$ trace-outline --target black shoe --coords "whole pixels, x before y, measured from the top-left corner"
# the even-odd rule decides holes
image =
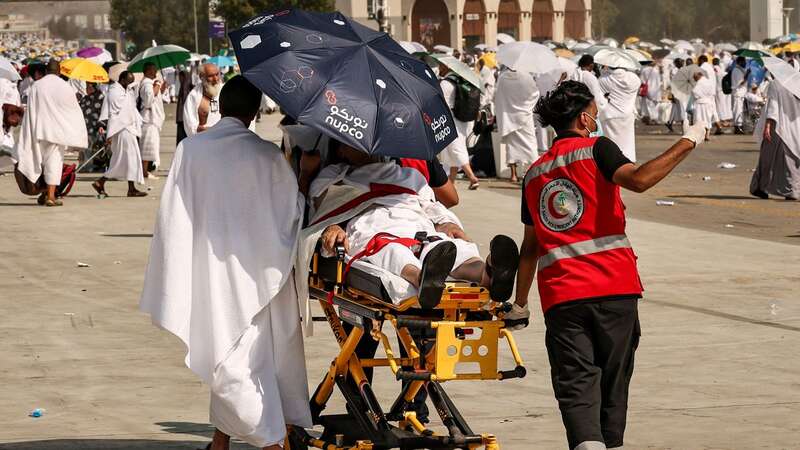
[[[789,196],[785,196],[785,200],[788,201],[796,201],[799,199]]]
[[[440,302],[446,279],[452,270],[455,262],[457,250],[453,242],[447,241],[438,244],[425,256],[420,273],[420,279],[418,293],[418,302],[423,309],[431,309],[437,306]]]
[[[519,262],[519,250],[514,240],[507,236],[503,235],[497,235],[492,240],[490,244],[490,252],[489,257],[491,264],[487,263],[486,270],[491,279],[490,290],[490,297],[497,302],[504,302],[510,299],[514,286],[514,282]]]
[[[735,127],[734,130],[734,134],[738,135],[742,135],[746,134],[742,128],[740,127]]]
[[[667,129],[668,129],[670,133],[674,133],[673,123],[666,123],[665,125]]]
[[[723,135],[723,130],[721,128],[717,127],[714,132],[713,134],[718,136],[719,135]]]
[[[769,197],[767,193],[763,191],[757,190],[759,191],[752,192],[750,193],[754,196],[763,199],[768,199]]]

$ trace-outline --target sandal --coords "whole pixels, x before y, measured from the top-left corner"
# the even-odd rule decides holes
[[[510,299],[514,286],[514,282],[518,267],[519,261],[519,251],[517,245],[514,240],[507,236],[503,235],[497,235],[492,240],[490,244],[490,252],[486,264],[486,271],[491,280],[489,290],[491,299],[497,302],[504,302]]]
[[[61,200],[57,199],[55,201],[48,199],[45,201],[45,205],[48,207],[53,207],[62,206],[63,204],[63,202]]]
[[[108,195],[104,189],[104,187],[101,187],[99,183],[96,181],[92,183],[92,186],[97,193],[97,197],[98,199],[102,198],[106,198],[109,196]]]
[[[148,195],[146,192],[138,191],[130,191],[127,193],[127,197],[144,197]]]
[[[439,304],[445,284],[445,281],[452,270],[455,262],[457,250],[455,244],[449,241],[445,241],[438,244],[428,252],[422,264],[418,293],[418,302],[423,309],[432,309]]]
[[[479,182],[475,181],[477,182],[471,182],[468,189],[471,190],[477,190],[479,187]]]

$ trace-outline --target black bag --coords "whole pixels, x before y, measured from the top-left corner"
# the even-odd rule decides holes
[[[721,84],[722,92],[726,95],[730,95],[732,92],[732,78],[730,70],[722,79]]]
[[[449,74],[445,79],[454,84],[455,90],[455,101],[453,110],[453,114],[456,119],[463,122],[469,122],[477,119],[480,108],[480,90],[462,78],[454,74]]]

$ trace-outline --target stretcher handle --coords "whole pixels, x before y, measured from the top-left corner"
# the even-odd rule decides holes
[[[432,372],[418,372],[411,370],[400,369],[396,373],[396,380],[422,381],[430,381],[432,376]]]
[[[398,318],[396,321],[398,328],[405,328],[426,329],[430,329],[432,321],[425,319],[418,319]]]
[[[504,327],[507,328],[513,327],[517,325],[523,325],[527,327],[529,324],[529,319],[527,318],[523,318],[521,319],[505,319],[503,320],[504,324]]]
[[[514,378],[524,378],[527,373],[525,366],[517,365],[514,370],[500,371],[498,372],[499,380],[502,380]]]

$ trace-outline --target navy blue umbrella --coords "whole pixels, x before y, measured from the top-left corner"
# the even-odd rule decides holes
[[[241,28],[229,33],[242,74],[281,106],[284,111],[299,122],[317,129],[333,138],[370,154],[429,160],[456,138],[456,128],[450,111],[444,99],[436,76],[426,64],[414,58],[385,33],[375,31],[353,21],[340,13],[313,13],[295,9],[262,14],[252,19]]]

